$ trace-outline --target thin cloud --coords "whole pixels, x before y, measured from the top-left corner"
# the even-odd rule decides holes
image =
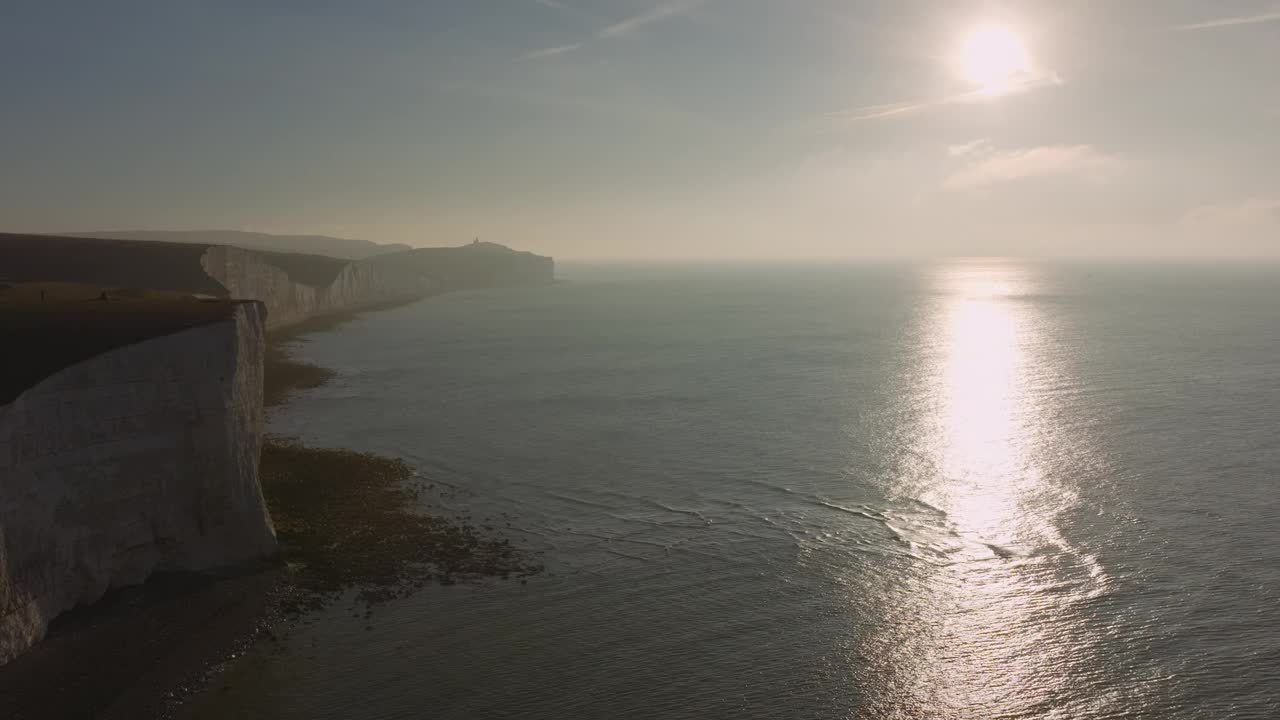
[[[522,59],[529,60],[533,60],[555,56],[573,51],[582,47],[582,43],[575,43],[566,45],[547,48],[529,53],[523,56]]]
[[[710,0],[684,0],[680,2],[669,2],[658,5],[647,11],[605,26],[594,33],[590,40],[535,51],[523,56],[523,59],[532,60],[556,56],[579,49],[591,41],[597,41],[624,36],[643,27],[668,19],[688,14]],[[574,14],[578,11],[556,0],[536,0],[539,4]]]
[[[686,2],[670,3],[657,6],[649,11],[608,26],[600,30],[596,35],[600,38],[606,38],[622,36],[642,27],[673,17],[686,14],[705,2],[705,0],[687,0]]]
[[[1176,31],[1193,31],[1224,28],[1267,23],[1280,22],[1280,8],[1259,14],[1221,18],[1186,25],[1176,26],[1170,29]]]
[[[943,181],[943,189],[954,191],[967,191],[1025,179],[1067,175],[1098,179],[1104,178],[1120,166],[1119,158],[1100,152],[1088,144],[1071,146],[1044,146],[1021,150],[993,153],[956,171]]]
[[[533,0],[538,4],[544,7],[572,16],[586,20],[595,20],[598,16],[574,6],[569,5],[559,0]]]
[[[834,119],[856,122],[885,118],[894,116],[912,114],[923,110],[948,104],[955,101],[954,99],[945,99],[937,101],[890,103],[856,108],[831,114]]]
[[[1061,85],[1063,80],[1054,73],[1034,72],[1027,75],[997,94],[993,94],[983,89],[930,100],[910,101],[859,107],[828,114],[833,119],[853,123],[907,115],[949,106],[996,100],[1013,95],[1021,94],[1045,87]]]

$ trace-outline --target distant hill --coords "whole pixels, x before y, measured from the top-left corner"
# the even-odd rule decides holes
[[[440,289],[447,290],[468,288],[537,285],[554,282],[554,262],[552,258],[539,256],[530,252],[514,250],[499,244],[487,242],[477,242],[454,247],[419,248],[400,253],[368,259],[365,264],[373,267],[393,265],[402,270],[414,271],[429,279]]]
[[[154,230],[126,230],[61,233],[65,236],[166,242],[208,245],[229,245],[248,249],[280,253],[295,253],[326,256],[351,260],[357,260],[412,249],[407,244],[379,244],[365,240],[307,235],[276,235],[264,233],[224,230],[158,231]]]

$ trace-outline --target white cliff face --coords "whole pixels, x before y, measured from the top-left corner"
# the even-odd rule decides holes
[[[277,543],[259,485],[258,468],[263,421],[262,397],[265,312],[260,303],[239,303],[230,318],[114,350],[62,370],[0,408],[0,665],[42,638],[49,621],[68,609],[98,600],[108,589],[140,583],[155,571],[195,571],[240,564],[274,555]]]
[[[293,282],[287,272],[265,261],[260,254],[238,248],[225,246],[213,246],[208,249],[200,260],[207,274],[228,289],[230,298],[259,300],[265,304],[268,311],[267,327],[272,329],[299,322],[316,313],[319,292],[313,287]]]
[[[433,283],[413,270],[359,261],[346,266],[331,285],[323,293],[320,299],[319,313],[347,310],[357,310],[395,301],[419,298],[433,290]]]
[[[274,329],[293,324],[312,317],[336,312],[358,310],[385,303],[422,297],[432,289],[431,281],[410,270],[402,270],[391,263],[375,265],[363,262],[353,262],[343,267],[329,286],[320,288],[296,282],[282,269],[270,263],[260,254],[234,247],[214,246],[207,250],[201,260],[204,270],[227,289],[231,298],[260,300],[267,306],[267,328]]]

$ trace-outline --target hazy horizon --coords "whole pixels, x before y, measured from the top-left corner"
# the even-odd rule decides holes
[[[46,233],[128,229],[219,229],[339,237],[424,246],[459,244],[475,237],[569,260],[909,258],[948,256],[1237,258],[1280,255],[1280,36],[1280,4],[1259,1],[1135,0],[1130,3],[826,0],[786,9],[765,0],[495,0],[461,3],[380,0],[364,3],[127,1],[107,5],[81,2],[19,3],[0,28],[6,174],[0,185],[2,231]]]

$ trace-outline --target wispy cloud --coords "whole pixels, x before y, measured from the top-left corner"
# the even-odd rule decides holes
[[[593,21],[599,17],[593,13],[558,0],[533,0],[538,4],[556,11],[588,21]]]
[[[1280,22],[1280,7],[1273,10],[1257,14],[1219,18],[1185,25],[1176,26],[1170,29],[1176,31],[1192,31],[1214,29],[1275,22]]]
[[[680,0],[660,4],[646,11],[620,21],[609,24],[596,31],[589,40],[535,51],[524,55],[523,59],[532,60],[556,56],[579,49],[590,42],[624,36],[643,27],[668,19],[688,14],[710,0]],[[575,9],[557,0],[537,0],[539,4],[567,12],[578,13]]]
[[[968,93],[932,100],[908,101],[856,107],[827,114],[828,118],[837,122],[854,123],[915,114],[924,111],[975,100],[979,97],[979,93]]]
[[[705,0],[687,0],[683,2],[673,2],[660,5],[645,12],[605,27],[597,33],[598,37],[603,38],[618,37],[629,33],[637,29],[663,20],[668,18],[686,14],[705,2]]]
[[[831,117],[835,119],[856,122],[913,114],[920,111],[953,103],[959,101],[955,98],[945,98],[941,100],[929,101],[889,103],[859,107],[833,113]]]
[[[1033,72],[1026,75],[1005,87],[998,93],[993,93],[983,89],[932,99],[900,102],[858,107],[828,114],[831,119],[853,123],[909,115],[950,106],[995,100],[1004,97],[1020,94],[1047,87],[1061,85],[1063,81],[1057,74],[1046,72]]]
[[[551,47],[532,52],[522,56],[522,59],[529,60],[533,60],[555,56],[579,49],[583,45],[580,43],[575,43],[566,45]]]
[[[990,153],[958,170],[945,179],[942,185],[945,190],[960,191],[972,190],[1025,179],[1067,175],[1085,177],[1091,179],[1102,179],[1121,166],[1120,160],[1114,156],[1103,153],[1088,145],[1069,146],[1044,146],[1021,150]]]

